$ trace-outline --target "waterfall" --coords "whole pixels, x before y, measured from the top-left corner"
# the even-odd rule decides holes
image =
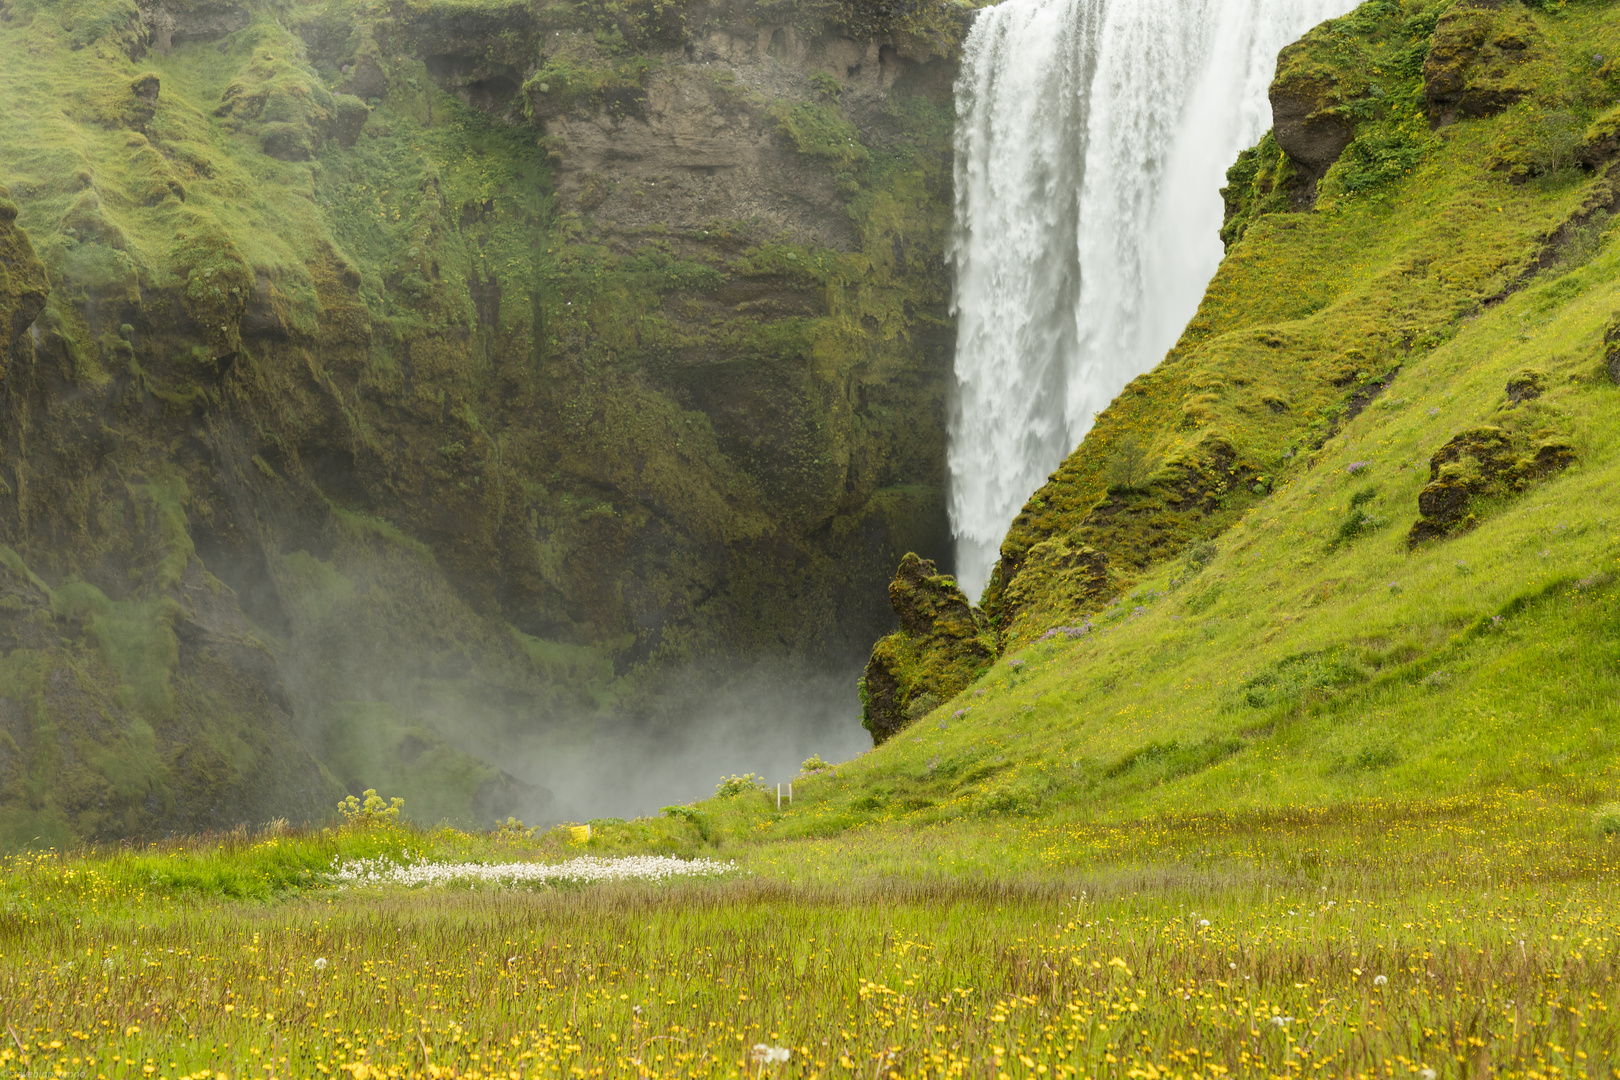
[[[1008,0],[980,12],[966,43],[957,94],[955,288],[958,340],[947,459],[958,578],[971,596],[984,588],[1012,518],[1130,379],[1156,365],[1191,317],[1221,257],[1224,170],[1271,125],[1267,93],[1278,50],[1318,22],[1354,8],[1354,0]]]

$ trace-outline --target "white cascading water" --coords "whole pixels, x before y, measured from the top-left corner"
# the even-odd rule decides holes
[[[1007,0],[980,12],[969,36],[957,86],[955,288],[958,338],[948,456],[958,578],[971,597],[982,590],[999,556],[999,545],[1016,512],[1085,434],[1094,418],[1133,378],[1157,364],[1190,319],[1220,260],[1224,170],[1271,125],[1267,93],[1278,51],[1313,25],[1354,8],[1356,0]]]

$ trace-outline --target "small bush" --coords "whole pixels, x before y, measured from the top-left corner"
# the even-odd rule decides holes
[[[1364,681],[1367,674],[1340,650],[1333,652],[1296,654],[1282,659],[1245,681],[1228,701],[1227,708],[1246,707],[1264,709],[1280,705],[1292,707],[1330,694],[1343,687]]]
[[[1239,752],[1244,744],[1240,738],[1211,736],[1196,743],[1184,744],[1177,740],[1162,742],[1154,741],[1127,753],[1102,771],[1105,778],[1114,779],[1133,772],[1144,773],[1156,782],[1163,782],[1204,770]]]
[[[1362,193],[1378,189],[1411,172],[1422,161],[1426,146],[1396,125],[1378,125],[1367,130],[1353,141],[1341,158],[1339,184],[1345,192]]]
[[[801,765],[801,771],[805,773],[809,773],[827,770],[831,768],[831,764],[822,759],[819,754],[815,754],[804,760]]]
[[[1583,123],[1569,110],[1557,110],[1543,114],[1535,125],[1528,149],[1528,160],[1537,176],[1554,177],[1577,166],[1576,156],[1583,142]]]
[[[1377,496],[1377,487],[1369,486],[1353,494],[1350,500],[1347,516],[1340,523],[1334,541],[1335,545],[1348,543],[1360,536],[1387,524],[1387,519],[1367,512],[1365,506]]]
[[[1200,541],[1192,544],[1185,550],[1183,557],[1185,572],[1184,576],[1190,576],[1202,572],[1213,560],[1218,552],[1217,546],[1209,541]]]
[[[351,795],[338,804],[337,809],[343,816],[346,828],[367,828],[397,824],[404,804],[403,798],[395,797],[385,802],[374,789],[366,789],[363,793],[363,800]]]
[[[843,87],[836,77],[823,70],[817,70],[811,74],[809,80],[813,89],[824,101],[835,102],[840,98]]]
[[[1574,269],[1587,263],[1599,253],[1610,225],[1610,216],[1607,211],[1598,210],[1583,224],[1570,228],[1559,261],[1560,269]]]
[[[664,816],[678,818],[689,821],[693,820],[701,816],[700,812],[695,808],[691,806],[677,804],[662,807],[660,813]]]
[[[715,797],[730,797],[747,792],[762,790],[766,787],[762,777],[751,773],[722,778],[716,789]]]
[[[498,838],[508,840],[531,839],[537,835],[538,829],[528,827],[520,820],[510,815],[505,822],[498,822],[495,831]]]
[[[938,695],[931,692],[926,691],[917,695],[907,704],[905,711],[907,718],[914,721],[924,716],[942,704],[942,700]]]
[[[1125,435],[1116,444],[1106,466],[1105,478],[1110,491],[1126,492],[1144,490],[1152,471],[1150,458],[1145,447],[1132,435]]]
[[[1620,833],[1620,802],[1610,802],[1598,806],[1593,813],[1593,821],[1598,834],[1605,837]]]

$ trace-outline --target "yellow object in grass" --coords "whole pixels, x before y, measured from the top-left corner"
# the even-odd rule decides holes
[[[591,832],[591,828],[589,824],[574,826],[569,827],[570,843],[582,843],[587,842],[590,838]]]

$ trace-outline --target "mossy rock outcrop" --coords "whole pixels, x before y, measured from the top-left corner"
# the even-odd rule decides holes
[[[969,602],[951,575],[941,574],[933,562],[908,552],[889,587],[889,599],[900,622],[900,629],[877,643],[867,665],[861,688],[863,708],[862,724],[871,734],[875,745],[884,742],[913,721],[959,694],[996,656],[995,641],[986,616]]]
[[[9,198],[9,191],[0,186],[0,381],[5,377],[7,359],[45,305],[50,289],[47,268],[39,261],[27,236],[16,224],[18,208]]]
[[[1425,103],[1432,122],[1437,125],[1451,124],[1462,118],[1477,118],[1497,114],[1533,92],[1531,62],[1544,51],[1543,35],[1528,11],[1514,0],[1461,0],[1439,19],[1423,70]]]
[[[1498,426],[1481,426],[1458,433],[1434,453],[1430,460],[1429,481],[1418,494],[1419,519],[1412,525],[1407,538],[1410,545],[1463,532],[1477,524],[1477,516],[1472,512],[1478,500],[1506,498],[1522,492],[1527,485],[1561,471],[1575,462],[1574,448],[1561,441],[1545,441],[1531,452],[1522,455],[1513,436]]]

